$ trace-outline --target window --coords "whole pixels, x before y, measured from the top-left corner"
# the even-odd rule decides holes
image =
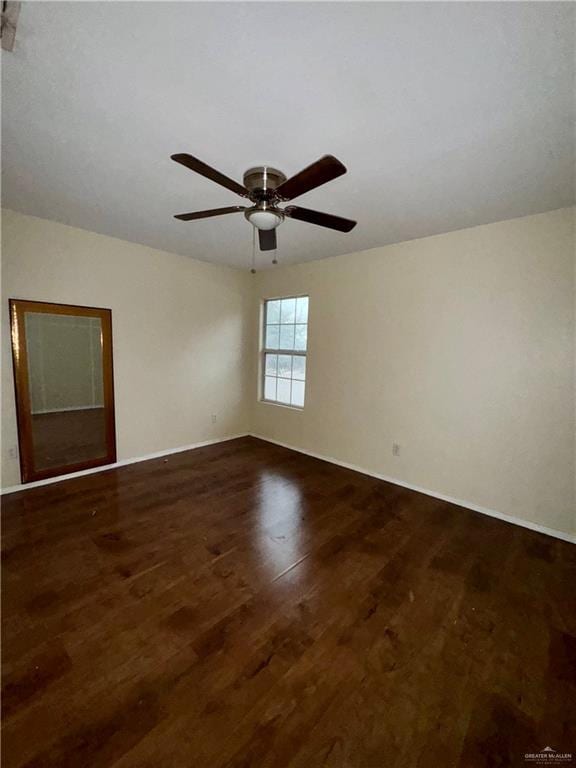
[[[262,362],[263,378],[262,396],[264,400],[300,408],[304,407],[305,393],[308,311],[309,297],[291,297],[266,301],[264,305],[264,319],[263,358]]]

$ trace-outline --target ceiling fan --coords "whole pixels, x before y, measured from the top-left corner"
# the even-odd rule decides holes
[[[286,217],[344,232],[350,232],[357,223],[348,219],[292,205],[282,209],[277,206],[282,203],[289,201],[346,173],[346,167],[332,155],[326,155],[290,178],[286,177],[281,171],[267,166],[254,167],[244,173],[242,185],[189,154],[172,154],[171,159],[251,201],[251,206],[232,206],[175,215],[176,220],[188,221],[244,211],[245,218],[258,229],[260,249],[264,251],[277,249],[276,229]]]

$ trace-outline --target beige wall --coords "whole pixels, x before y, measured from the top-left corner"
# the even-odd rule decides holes
[[[258,298],[300,294],[310,295],[308,378],[304,411],[262,403],[253,404],[252,431],[256,434],[364,468],[451,497],[563,532],[575,532],[574,248],[574,211],[567,209],[260,273],[256,278]],[[392,457],[392,442],[401,444],[401,456]]]
[[[117,435],[119,460],[248,431],[248,368],[243,350],[247,347],[247,322],[251,288],[250,275],[235,269],[221,267],[4,210],[2,238],[2,488],[19,483],[18,460],[9,456],[17,441],[8,317],[8,298],[20,298],[112,308]],[[211,414],[218,416],[213,424]]]

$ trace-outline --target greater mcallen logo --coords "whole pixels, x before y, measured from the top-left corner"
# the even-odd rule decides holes
[[[526,753],[524,756],[525,761],[533,764],[548,765],[568,764],[572,762],[572,753],[561,753],[547,746],[538,753]]]

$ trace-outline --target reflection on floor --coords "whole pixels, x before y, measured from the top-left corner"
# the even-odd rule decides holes
[[[574,546],[252,438],[246,438],[9,495],[3,504],[3,767],[164,768],[476,768],[525,766],[524,756],[550,746],[560,752],[574,751],[576,684],[576,602],[574,598]]]
[[[106,455],[105,412],[104,408],[92,408],[79,410],[63,411],[32,415],[32,429],[34,449],[34,469],[38,470],[78,463]]]

